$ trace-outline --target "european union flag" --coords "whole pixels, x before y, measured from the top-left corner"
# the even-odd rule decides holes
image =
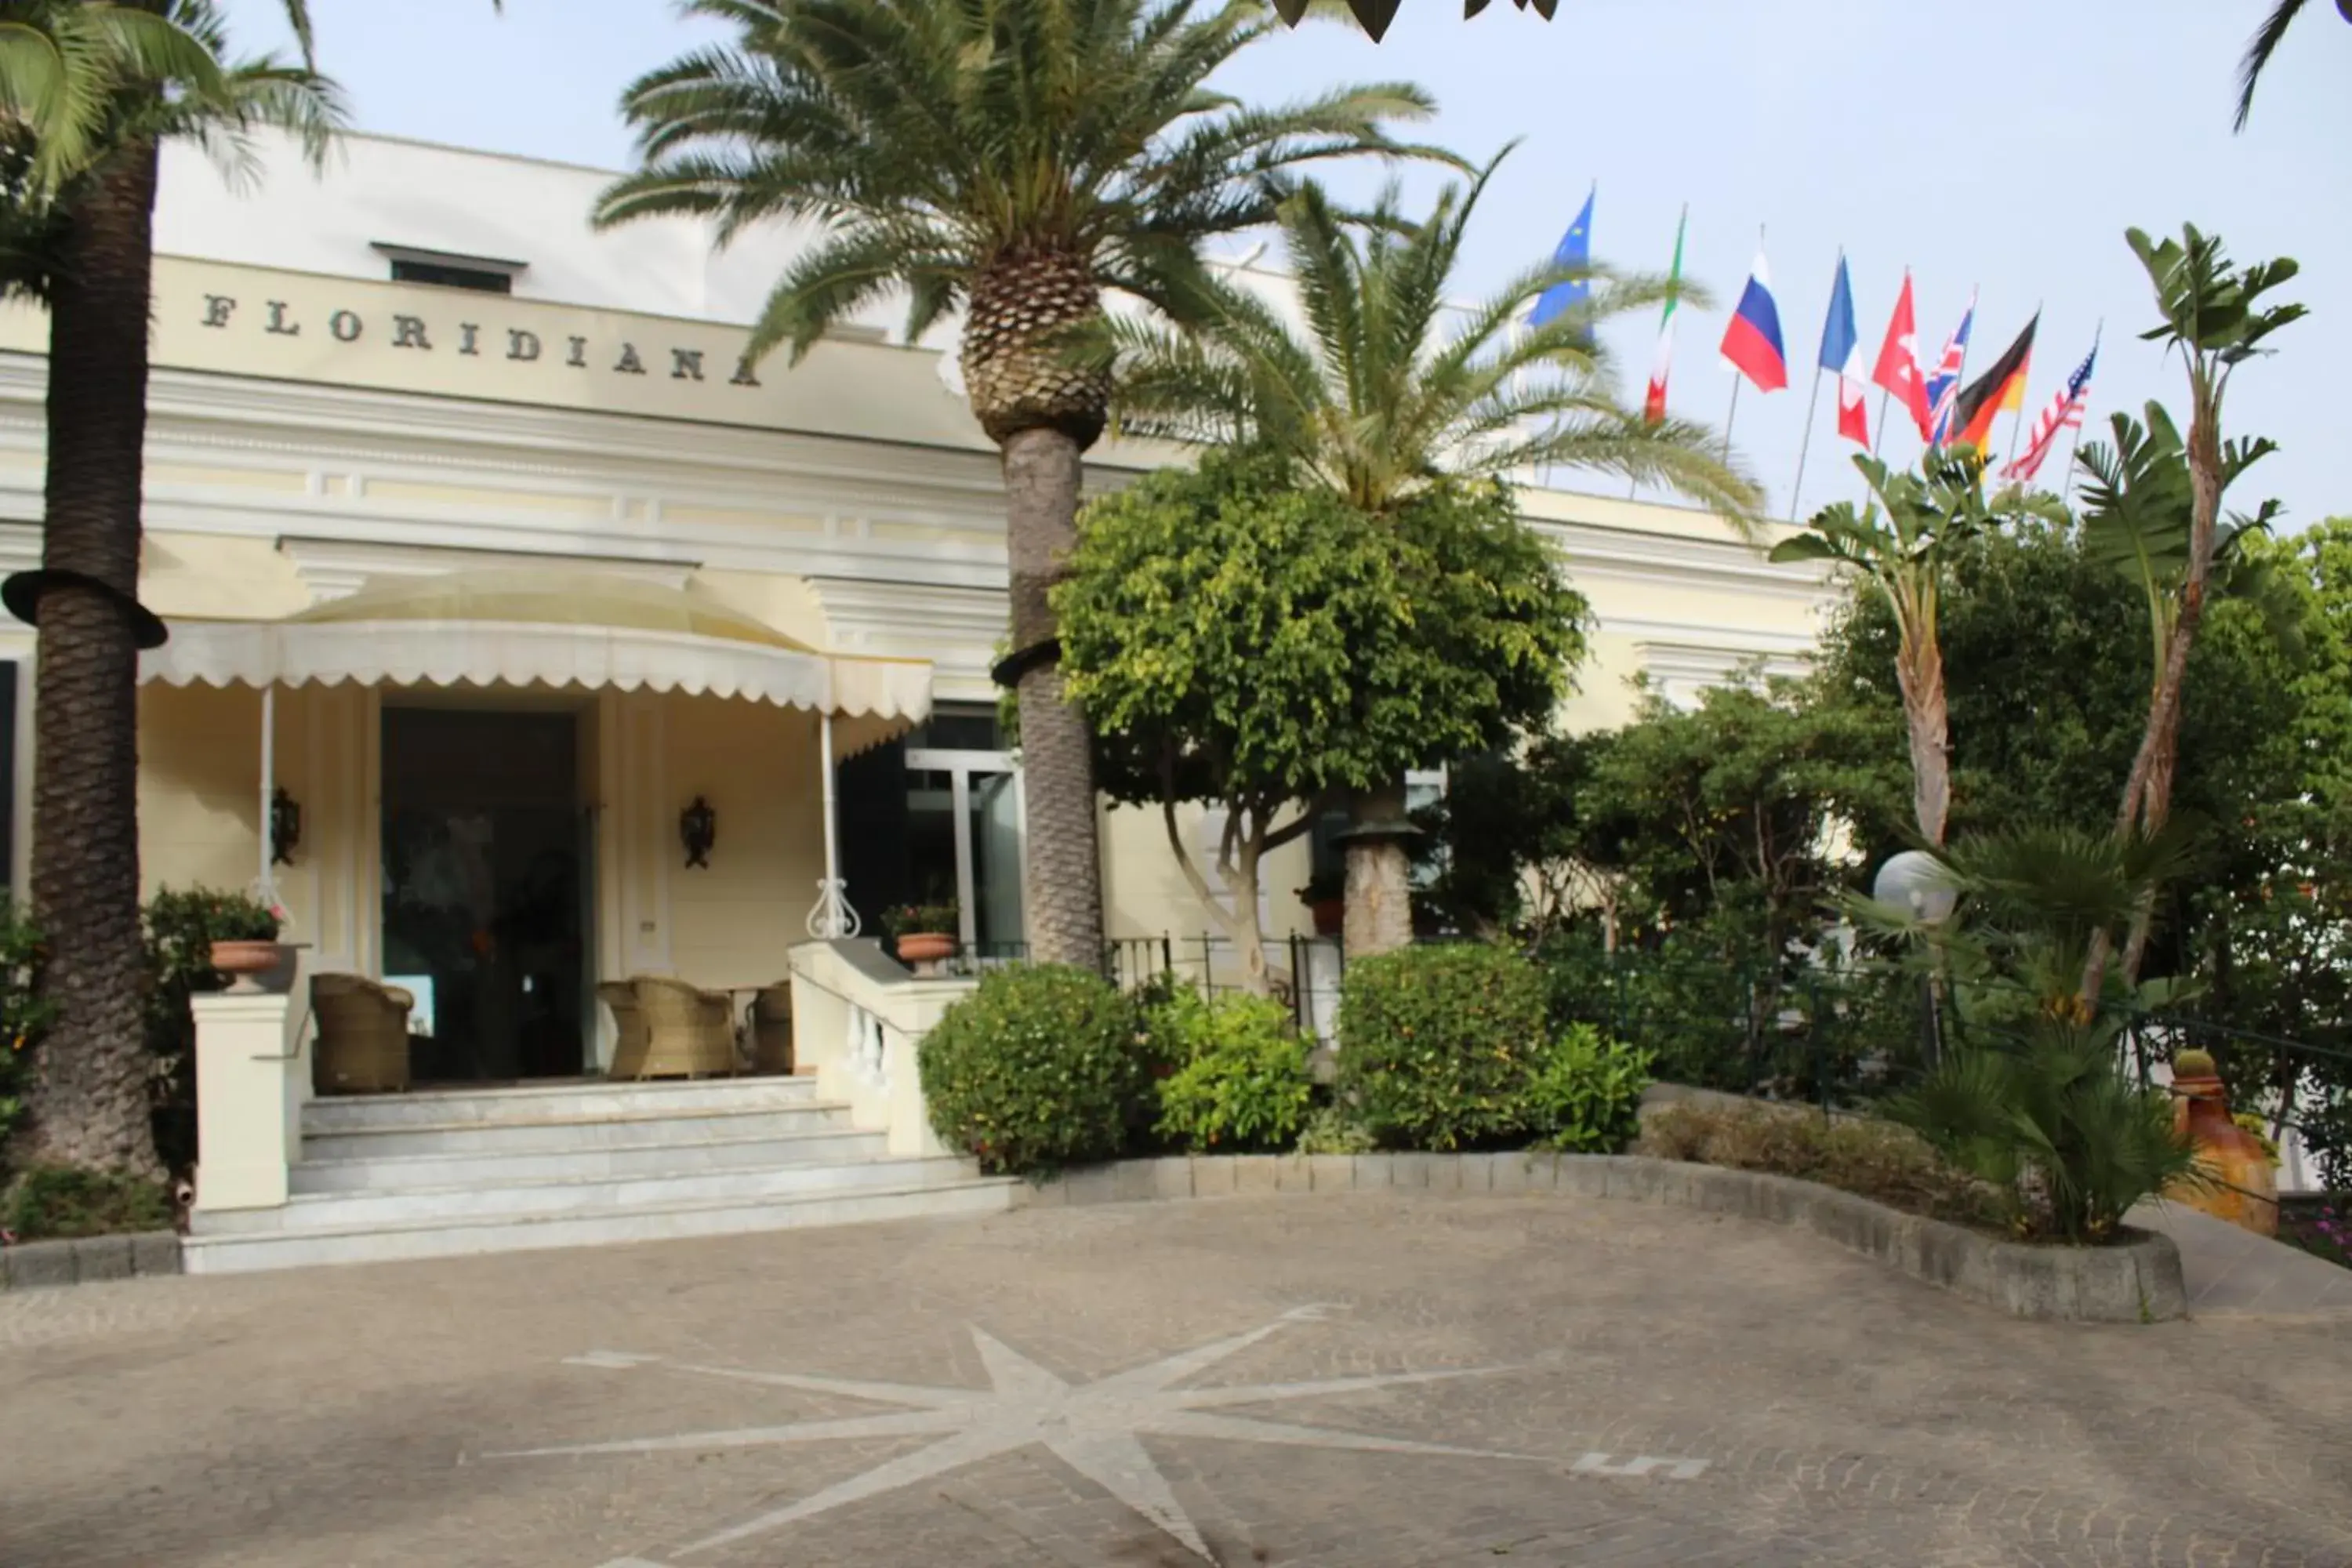
[[[1559,244],[1552,258],[1556,267],[1587,268],[1591,266],[1591,235],[1597,186]],[[1540,294],[1528,318],[1530,326],[1540,327],[1589,299],[1591,286],[1586,278],[1554,284]]]

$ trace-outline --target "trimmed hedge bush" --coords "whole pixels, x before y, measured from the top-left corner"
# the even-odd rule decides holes
[[[1590,1025],[1578,1024],[1555,1039],[1538,1062],[1527,1091],[1527,1128],[1545,1147],[1569,1152],[1615,1152],[1624,1148],[1640,1131],[1639,1115],[1642,1094],[1650,1080],[1648,1053],[1610,1039]]]
[[[1153,1060],[1132,1005],[1100,974],[1075,966],[1023,964],[989,972],[974,994],[954,1005],[919,1043],[919,1068],[931,1122],[943,1142],[972,1155],[991,1173],[1047,1174],[1066,1163],[1116,1158],[1138,1127],[1149,1124]]]
[[[1307,1043],[1297,1035],[1287,1009],[1268,998],[1240,994],[1207,998],[1189,988],[1176,991],[1152,1007],[1146,1019],[1156,1059],[1172,1064],[1173,1071],[1159,1082],[1159,1132],[1198,1152],[1286,1148],[1297,1139],[1309,1114],[1313,1091]]]
[[[1373,1137],[1385,1146],[1440,1151],[1494,1144],[1527,1128],[1529,1082],[1549,1045],[1546,985],[1538,970],[1512,951],[1482,943],[1409,947],[1349,963],[1343,980],[1339,1014],[1339,1088]]]

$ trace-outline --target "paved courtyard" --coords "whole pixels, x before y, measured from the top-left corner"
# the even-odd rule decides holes
[[[172,1279],[0,1295],[0,1565],[209,1564],[255,1568],[489,1564],[583,1568],[977,1568],[1470,1564],[2352,1564],[2352,1316],[2221,1317],[2143,1330],[2016,1324],[1811,1238],[1750,1222],[1619,1202],[1354,1194],[1024,1211],[992,1219],[215,1279]]]

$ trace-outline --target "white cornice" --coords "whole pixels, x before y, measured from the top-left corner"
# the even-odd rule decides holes
[[[635,560],[621,557],[441,548],[390,542],[282,535],[277,542],[278,549],[290,559],[318,604],[353,594],[371,578],[430,576],[457,571],[538,566],[558,558],[567,566],[584,566],[679,589],[701,563],[691,561]]]

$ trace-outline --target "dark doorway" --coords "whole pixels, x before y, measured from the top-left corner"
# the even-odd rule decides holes
[[[578,727],[571,712],[387,707],[383,725],[383,924],[385,978],[413,993],[412,1076],[417,1082],[503,1080],[580,1075],[584,1058],[583,819],[579,798]]]

